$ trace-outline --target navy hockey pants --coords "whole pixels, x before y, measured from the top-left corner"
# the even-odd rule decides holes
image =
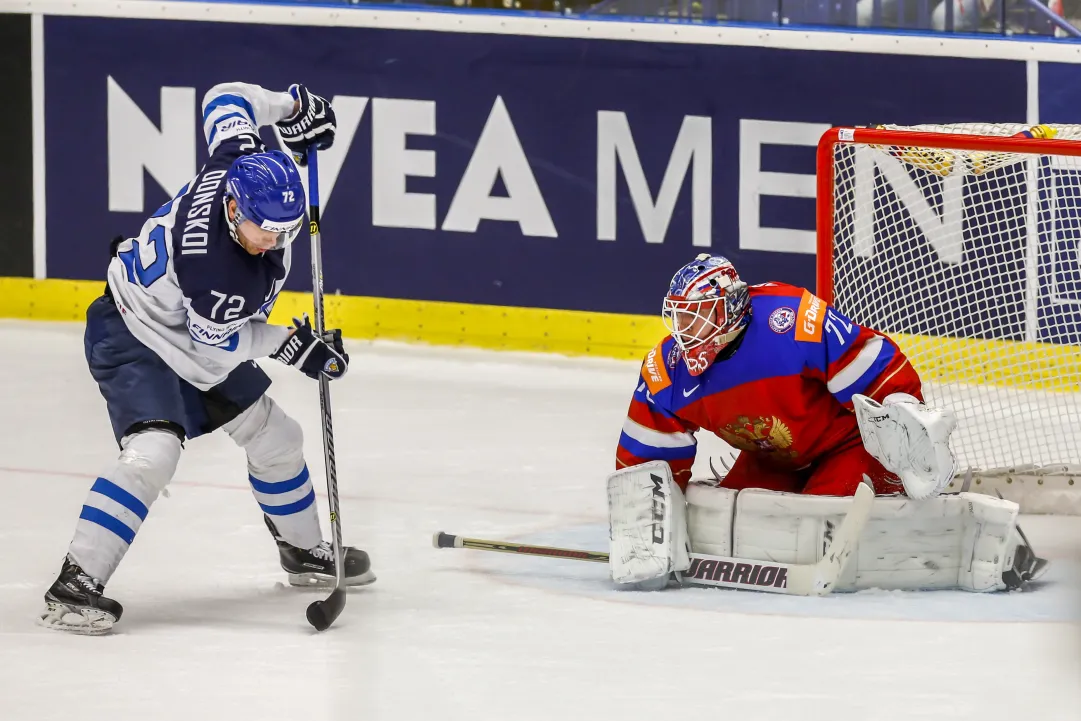
[[[182,379],[153,351],[132,335],[110,296],[105,294],[88,306],[84,348],[90,371],[106,401],[113,431],[118,443],[123,436],[148,428],[167,428],[190,439],[211,432],[232,420],[258,400],[270,386],[271,380],[254,361],[243,362],[221,383],[207,391],[201,391]]]

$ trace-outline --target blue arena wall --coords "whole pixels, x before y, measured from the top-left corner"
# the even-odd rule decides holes
[[[197,114],[202,94],[218,81],[241,80],[279,89],[300,81],[334,100],[339,120],[338,144],[323,157],[325,287],[344,296],[486,308],[522,308],[634,317],[655,316],[668,279],[677,267],[702,251],[727,254],[749,282],[776,280],[814,287],[814,145],[828,126],[964,122],[1081,122],[1081,48],[1050,43],[804,32],[429,12],[122,1],[100,11],[41,0],[32,24],[36,105],[35,214],[35,278],[92,281],[103,278],[109,237],[135,234],[147,214],[180,188],[206,156]],[[309,290],[306,243],[301,239],[290,289]]]

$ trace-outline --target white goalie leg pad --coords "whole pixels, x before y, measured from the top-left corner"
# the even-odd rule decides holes
[[[1002,574],[1013,567],[1015,554],[1022,541],[1017,526],[1018,505],[1012,502],[980,494],[962,493],[959,498],[968,506],[966,530],[961,547],[961,565],[958,584],[962,589],[979,592],[1006,589]]]
[[[610,569],[613,581],[621,584],[641,582],[666,577],[671,571],[684,571],[690,567],[689,546],[687,535],[686,502],[683,493],[672,477],[670,467],[663,460],[622,469],[607,478],[610,531]]]
[[[770,560],[783,563],[808,564],[816,563],[822,556],[832,539],[833,530],[841,524],[851,507],[852,497],[811,496],[756,489],[745,489],[737,496],[732,535],[733,556],[753,560]],[[854,564],[848,563],[849,571]]]
[[[980,592],[1006,589],[1002,574],[1012,568],[1020,538],[1016,533],[1017,504],[978,494],[967,493],[917,501],[900,497],[877,497],[869,519],[852,557],[835,590],[848,591],[875,588],[893,590],[959,589]],[[818,562],[831,540],[834,529],[840,524],[851,503],[851,498],[807,496],[749,489],[738,494],[733,529],[733,555],[740,558],[802,564]]]
[[[249,478],[255,498],[263,512],[269,516],[283,539],[293,546],[304,549],[311,549],[323,541],[314,490],[303,455],[303,434],[300,424],[290,417],[269,397],[265,395],[232,421],[222,427],[247,454]]]
[[[910,394],[896,393],[886,397],[882,404],[860,394],[853,395],[852,400],[864,446],[868,452],[888,470],[900,477],[907,495],[914,499],[924,499],[938,495],[949,483],[956,471],[956,460],[948,445],[949,436],[956,426],[956,418],[950,410],[934,408],[921,403]]]
[[[709,482],[693,482],[688,485],[686,496],[688,533],[692,552],[708,555],[728,557],[732,556],[732,525],[738,492]]]

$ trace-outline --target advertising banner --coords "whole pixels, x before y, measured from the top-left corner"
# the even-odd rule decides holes
[[[298,81],[333,100],[338,115],[338,142],[322,159],[323,231],[327,290],[347,295],[655,315],[672,272],[702,251],[728,255],[749,283],[776,280],[814,287],[814,144],[829,125],[987,120],[1024,122],[1026,113],[1026,66],[1019,61],[423,31],[47,16],[44,21],[47,230],[47,273],[51,278],[102,278],[111,236],[136,234],[145,217],[183,186],[206,156],[199,119],[201,97],[215,83],[239,80],[281,90]],[[293,289],[311,287],[306,272],[293,272]],[[298,240],[298,270],[307,262],[305,238]]]

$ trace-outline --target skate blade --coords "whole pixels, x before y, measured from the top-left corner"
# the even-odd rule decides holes
[[[102,635],[108,633],[116,622],[115,616],[102,610],[93,608],[71,606],[57,602],[48,601],[44,612],[39,615],[36,621],[38,625],[48,629],[80,635]]]
[[[1027,580],[1031,581],[1039,579],[1046,573],[1049,563],[1046,559],[1041,559],[1037,558]]]
[[[325,587],[333,587],[336,581],[335,577],[324,574],[312,573],[293,574],[289,572],[288,579],[290,585],[296,587],[314,588]],[[362,574],[344,579],[344,585],[348,587],[368,585],[376,581],[373,571],[369,570]]]

